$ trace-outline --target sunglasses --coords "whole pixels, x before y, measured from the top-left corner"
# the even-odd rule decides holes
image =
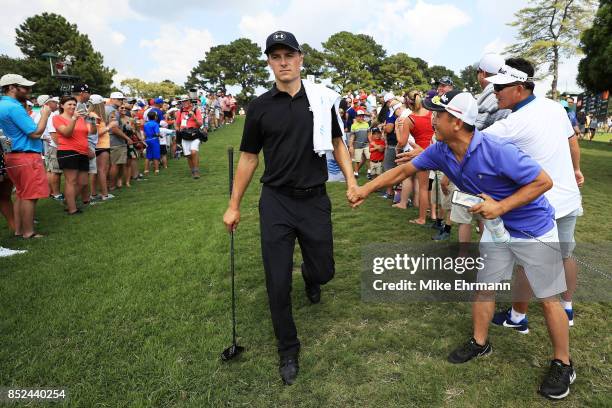
[[[515,83],[503,84],[493,84],[493,87],[495,92],[499,92],[506,88],[515,86],[520,85],[523,83],[513,82]]]

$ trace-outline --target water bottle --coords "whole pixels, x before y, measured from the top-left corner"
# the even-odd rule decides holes
[[[505,230],[504,224],[501,218],[499,217],[493,219],[485,219],[484,222],[485,227],[489,230],[492,236],[493,242],[498,243],[508,243],[510,240],[510,235],[506,229]]]

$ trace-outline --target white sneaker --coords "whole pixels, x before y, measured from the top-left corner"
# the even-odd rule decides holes
[[[3,257],[7,257],[18,254],[25,253],[28,251],[24,250],[14,250],[6,248],[0,246],[0,258]]]

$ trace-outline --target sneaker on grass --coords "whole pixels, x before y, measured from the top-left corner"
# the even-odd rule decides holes
[[[479,345],[473,337],[470,340],[456,349],[448,356],[448,360],[450,363],[457,364],[464,363],[474,358],[488,355],[492,352],[492,348],[491,344],[487,341],[484,345]]]
[[[567,315],[569,323],[569,326],[572,327],[574,326],[574,314],[573,309],[564,309]]]
[[[509,328],[512,328],[522,334],[529,334],[528,321],[527,316],[519,322],[514,322],[511,318],[511,308],[504,311],[496,312],[493,317],[492,322],[497,325]]]
[[[561,399],[569,395],[570,389],[570,385],[576,380],[576,374],[571,359],[569,366],[560,361],[561,360],[556,359],[551,361],[550,368],[539,389],[539,393],[545,397],[551,399]]]

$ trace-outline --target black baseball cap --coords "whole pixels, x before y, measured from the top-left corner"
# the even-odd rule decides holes
[[[294,35],[292,33],[284,31],[276,31],[268,36],[266,42],[266,48],[264,52],[266,54],[270,53],[271,48],[277,45],[283,45],[290,48],[295,50],[301,53],[302,50]]]
[[[373,133],[381,133],[381,129],[378,127],[371,127],[370,130]]]
[[[72,86],[72,92],[74,93],[87,92],[89,93],[90,92],[89,87],[87,84],[83,83],[77,83]]]
[[[454,83],[451,77],[447,76],[443,76],[436,82],[439,84],[454,86]]]

